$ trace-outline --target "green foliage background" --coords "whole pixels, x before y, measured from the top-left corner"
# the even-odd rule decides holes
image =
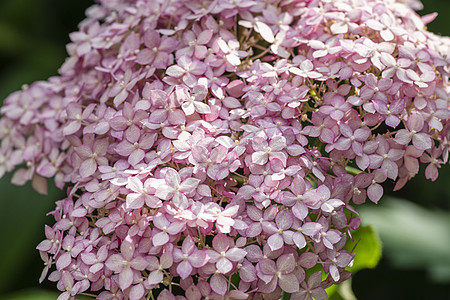
[[[387,196],[377,205],[367,204],[360,208],[364,225],[370,225],[378,231],[383,243],[383,256],[380,264],[374,269],[359,270],[352,278],[352,288],[357,299],[450,299],[450,167],[441,168],[439,179],[434,183],[424,180],[423,170],[401,192],[389,193],[393,186],[391,182],[385,185]],[[89,0],[0,0],[0,100],[19,88],[24,84],[54,76],[66,57],[65,44],[69,42],[68,33],[75,31],[79,22],[84,18],[84,10],[94,2]],[[18,187],[10,184],[11,176],[5,176],[0,181],[0,283],[0,299],[29,299],[38,300],[57,299],[56,286],[47,280],[40,286],[38,281],[43,265],[35,247],[44,237],[44,224],[52,224],[52,217],[46,217],[46,213],[54,209],[54,201],[64,197],[64,193],[54,188],[50,189],[48,197],[37,195],[29,185]],[[442,35],[450,35],[450,2],[446,0],[423,0],[425,8],[420,14],[439,12],[438,18],[427,26],[429,30]],[[348,295],[347,300],[354,299],[348,292],[349,286],[344,286],[341,295]],[[396,198],[409,199],[403,201]]]

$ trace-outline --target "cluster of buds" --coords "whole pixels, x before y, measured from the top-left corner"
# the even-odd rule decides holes
[[[351,276],[345,269],[358,257],[343,249],[360,223],[355,207],[368,199],[376,203],[384,192],[381,184],[389,178],[398,190],[419,171],[419,162],[426,163],[425,177],[435,181],[440,166],[447,163],[450,137],[448,80],[450,39],[434,35],[423,28],[435,15],[420,17],[410,8],[419,5],[416,1],[332,0],[189,0],[102,0],[87,10],[87,15],[67,47],[69,55],[58,75],[45,82],[37,82],[9,96],[1,109],[0,132],[0,175],[14,170],[13,183],[21,185],[29,181],[38,192],[46,193],[48,177],[60,188],[67,190],[67,198],[56,202],[54,226],[45,226],[46,239],[37,246],[46,265],[41,277],[56,282],[61,294],[58,299],[72,299],[76,294],[89,293],[101,299],[279,299],[285,292],[293,299],[326,299],[326,288]]]

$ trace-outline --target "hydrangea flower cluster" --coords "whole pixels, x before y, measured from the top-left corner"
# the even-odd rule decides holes
[[[12,182],[20,185],[30,181],[37,192],[46,193],[48,177],[60,188],[67,188],[67,197],[57,202],[53,213],[56,223],[45,228],[46,239],[37,246],[45,265],[41,278],[56,282],[62,293],[58,299],[71,299],[77,294],[89,292],[102,299],[279,299],[283,293],[291,293],[291,299],[326,299],[325,288],[348,278],[355,254],[342,249],[360,223],[355,206],[369,199],[376,203],[384,193],[381,184],[388,179],[395,181],[398,190],[419,171],[419,162],[426,163],[425,177],[436,180],[440,166],[448,162],[450,134],[449,86],[448,81],[450,40],[426,31],[425,26],[435,15],[420,17],[412,10],[421,4],[415,1],[333,0],[194,0],[190,1],[103,0],[91,7],[67,48],[70,56],[60,69],[60,76],[25,87],[6,98],[0,122],[0,176],[17,168]]]

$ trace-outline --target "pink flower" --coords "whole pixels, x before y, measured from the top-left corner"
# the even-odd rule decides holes
[[[321,73],[314,71],[313,72],[314,66],[311,61],[306,59],[307,60],[302,61],[299,67],[292,67],[288,70],[293,74],[306,78],[310,78],[315,79],[321,77],[322,75]]]
[[[107,268],[108,268],[114,272],[119,274],[119,287],[123,290],[131,286],[135,275],[139,276],[140,272],[147,268],[148,263],[142,256],[135,254],[135,248],[134,241],[130,237],[126,237],[122,242],[120,248],[120,254],[114,254],[108,258],[105,264]]]
[[[275,227],[275,225],[273,221],[276,215],[277,206],[273,205],[262,211],[254,206],[247,206],[247,214],[249,218],[253,221],[246,230],[246,236],[251,237],[255,237],[260,235],[263,230],[266,231],[266,228]]]
[[[95,105],[93,104],[88,106],[86,109],[82,110],[81,104],[73,102],[69,104],[67,111],[68,115],[68,119],[72,121],[66,125],[63,130],[63,134],[66,135],[70,135],[76,133],[81,127],[82,121],[85,119],[89,118],[90,114],[91,114],[95,107]]]
[[[360,97],[364,100],[368,100],[377,99],[386,102],[387,98],[384,92],[385,92],[391,87],[393,82],[392,79],[381,78],[378,82],[376,76],[371,73],[366,75],[365,80],[365,85],[361,89]]]
[[[312,53],[313,58],[318,58],[323,57],[328,55],[332,55],[336,54],[340,52],[342,48],[338,45],[339,41],[337,38],[333,37],[333,38],[328,39],[325,43],[319,40],[313,40],[309,41],[309,45],[311,48],[317,50]]]
[[[393,40],[395,36],[393,32],[394,31],[395,32],[396,30],[396,35],[400,33],[401,34],[404,32],[399,32],[397,31],[395,26],[393,26],[394,21],[392,19],[388,14],[382,14],[380,18],[380,21],[373,19],[369,19],[366,23],[368,27],[372,29],[380,32],[380,36],[386,41],[391,41]]]
[[[373,101],[373,105],[375,109],[379,114],[383,116],[385,115],[387,116],[385,120],[386,125],[387,125],[393,128],[396,128],[400,122],[398,115],[402,113],[404,108],[404,100],[402,99],[397,99],[388,105],[386,102],[379,100],[375,100]]]
[[[206,65],[202,62],[198,60],[192,59],[188,56],[184,55],[177,59],[177,65],[173,65],[166,69],[166,73],[167,75],[177,79],[181,79],[187,86],[192,87],[196,84],[198,80],[197,76],[204,74],[206,70]]]
[[[64,269],[69,266],[72,262],[72,257],[77,257],[79,253],[83,250],[83,246],[79,243],[75,243],[75,237],[71,235],[64,237],[62,244],[62,249],[65,251],[61,251],[56,263],[57,270],[60,271]]]
[[[174,125],[183,124],[185,121],[185,116],[181,110],[176,108],[181,105],[183,98],[184,91],[179,88],[175,88],[169,94],[164,91],[160,90],[152,90],[148,91],[148,96],[151,100],[152,111],[150,115],[147,123],[143,121],[144,125],[151,129],[157,129],[161,128],[161,124],[166,121],[170,124]]]
[[[427,179],[432,179],[430,180],[434,181],[437,179],[438,175],[438,168],[440,168],[441,164],[443,164],[442,160],[438,159],[438,158],[441,154],[441,150],[438,148],[433,147],[431,150],[424,154],[421,158],[421,162],[429,164],[425,170],[425,175]]]
[[[248,54],[244,51],[239,50],[240,46],[239,42],[235,40],[231,40],[227,42],[226,42],[222,39],[220,39],[216,41],[216,42],[220,49],[225,55],[225,58],[228,63],[233,66],[237,66],[241,64],[240,57],[244,57]]]
[[[129,177],[127,187],[135,193],[129,193],[126,197],[126,201],[127,209],[137,209],[141,208],[145,204],[152,208],[156,208],[161,206],[163,202],[156,197],[150,194],[150,192],[155,192],[155,188],[152,185],[153,182],[151,178],[147,179],[143,185],[142,181],[136,177]]]
[[[395,44],[387,42],[375,42],[368,38],[364,36],[362,43],[355,43],[355,51],[361,56],[366,58],[370,58],[370,59],[374,66],[380,70],[384,69],[385,65],[381,61],[381,56],[383,53],[392,54],[395,49]],[[363,62],[364,60],[360,61]]]
[[[378,148],[375,154],[369,155],[370,159],[370,163],[369,167],[372,169],[377,169],[379,168],[385,171],[387,175],[387,177],[394,180],[398,174],[398,167],[395,162],[402,158],[404,151],[400,149],[391,148],[386,140],[380,136],[377,136]]]
[[[152,29],[148,29],[145,33],[143,37],[143,42],[147,48],[145,48],[139,51],[136,57],[136,62],[140,64],[146,65],[150,65],[150,64],[159,69],[163,69],[167,67],[173,58],[172,52],[177,48],[178,42],[175,38],[163,36],[162,39],[158,32]]]
[[[370,200],[377,203],[383,195],[383,181],[394,180],[394,191],[404,186],[426,163],[425,177],[436,181],[439,167],[448,162],[449,136],[448,39],[427,32],[424,27],[434,16],[419,17],[408,5],[415,6],[415,1],[242,1],[100,1],[91,8],[67,47],[68,57],[57,75],[12,94],[4,101],[0,123],[0,175],[13,171],[12,183],[21,185],[29,181],[40,194],[47,191],[47,178],[53,178],[58,187],[65,190],[68,197],[55,203],[53,227],[45,226],[46,239],[37,246],[45,265],[40,281],[48,274],[62,293],[58,299],[69,299],[87,291],[97,293],[99,299],[245,299],[280,298],[282,292],[294,299],[326,299],[324,288],[348,278],[354,254],[341,250],[361,223],[354,205]],[[323,273],[304,271],[320,267]]]
[[[151,286],[154,286],[162,282],[164,278],[164,274],[163,270],[171,267],[173,263],[173,258],[171,253],[170,252],[166,252],[161,255],[159,262],[157,257],[153,256],[150,257],[147,268],[151,271],[149,275],[146,283]]]
[[[195,86],[194,87],[192,91],[192,96],[188,91],[187,93],[187,97],[182,105],[182,108],[186,115],[191,115],[195,112],[197,112],[203,114],[207,114],[211,113],[211,111],[210,107],[206,104],[201,101],[205,99],[205,98],[208,92],[206,86],[199,84]]]
[[[298,299],[307,300],[312,300],[314,299],[319,300],[323,300],[327,298],[328,296],[324,289],[320,286],[321,282],[321,278],[322,276],[321,272],[317,272],[311,275],[310,275],[308,279],[301,283],[299,290],[297,293],[293,294],[294,297],[298,297]]]
[[[89,272],[93,273],[97,273],[99,271],[103,269],[105,260],[108,258],[108,254],[109,254],[106,246],[101,246],[97,253],[81,253],[81,258],[84,263],[89,266]]]
[[[207,45],[211,39],[214,32],[210,29],[202,31],[199,27],[195,26],[193,31],[189,30],[184,32],[182,39],[183,42],[187,47],[177,50],[176,55],[178,57],[185,55],[193,56],[198,59],[202,59],[206,57],[207,53]]]
[[[155,196],[163,200],[172,200],[174,204],[178,207],[183,208],[188,206],[188,200],[186,196],[187,193],[190,193],[195,190],[200,182],[200,180],[196,178],[187,178],[181,182],[181,178],[179,173],[172,169],[167,169],[164,178],[165,184],[161,185],[156,188]]]
[[[209,256],[207,254],[205,250],[198,250],[194,242],[190,236],[189,236],[184,239],[181,249],[174,248],[173,254],[174,262],[179,263],[177,267],[177,272],[182,279],[186,279],[192,274],[193,268],[200,268],[206,264],[209,260]]]
[[[350,109],[351,105],[345,101],[344,97],[343,97],[339,95],[335,95],[328,101],[327,105],[320,107],[319,111],[323,113],[324,114],[328,115],[333,119],[337,121],[341,120],[343,117],[345,112]]]
[[[255,151],[252,155],[252,162],[259,165],[263,165],[272,160],[277,159],[284,163],[282,164],[286,166],[286,154],[279,150],[283,150],[286,146],[286,140],[283,136],[279,135],[272,138],[268,144],[266,140],[261,138],[257,137],[253,139],[252,146]]]
[[[289,210],[284,210],[279,212],[278,211],[275,221],[276,226],[272,223],[268,223],[265,227],[265,232],[270,235],[267,240],[267,242],[272,251],[274,251],[282,248],[284,244],[294,244],[292,239],[293,231],[289,230],[292,226],[294,221],[292,214]]]
[[[156,138],[156,133],[146,133],[140,134],[142,132],[138,131],[131,135],[125,139],[116,146],[115,150],[118,154],[128,158],[129,165],[135,166],[143,160],[145,156],[145,150],[149,150],[153,145]]]
[[[407,145],[412,140],[413,145],[419,150],[425,150],[430,149],[432,145],[432,141],[428,134],[421,132],[424,126],[424,121],[422,115],[418,113],[415,113],[408,117],[407,122],[407,129],[400,129],[395,136],[395,141],[402,145]]]
[[[114,97],[113,101],[116,108],[123,103],[130,93],[130,92],[139,80],[143,78],[146,75],[143,73],[140,74],[137,72],[133,74],[129,68],[128,70],[115,76],[119,78],[115,85],[109,90],[108,97]]]
[[[97,169],[98,165],[107,165],[107,160],[105,156],[106,154],[108,143],[106,139],[94,140],[94,134],[87,134],[83,140],[83,144],[75,148],[76,152],[83,161],[79,167],[79,175],[84,178],[93,175]]]
[[[135,136],[139,135],[140,125],[141,125],[140,121],[141,121],[148,117],[148,113],[142,110],[134,110],[132,105],[125,101],[122,112],[122,116],[117,114],[112,118],[110,119],[109,123],[112,129],[119,131],[123,131],[125,134],[125,138],[129,139]]]
[[[262,279],[267,286],[262,285],[259,287],[269,293],[275,289],[278,284],[282,290],[288,293],[294,293],[299,291],[299,283],[298,279],[293,272],[296,265],[294,256],[291,252],[291,254],[285,254],[281,256],[277,259],[276,263],[272,260],[268,259],[264,259],[260,262],[258,264],[260,272],[258,273],[258,277]]]
[[[356,129],[353,133],[351,127],[344,123],[341,123],[339,127],[342,135],[334,144],[334,148],[340,150],[348,150],[350,147],[357,156],[362,156],[363,152],[363,147],[362,143],[368,140],[371,134],[370,128],[365,127]]]
[[[215,266],[220,273],[225,274],[231,271],[233,267],[233,263],[239,262],[244,258],[247,253],[245,250],[235,247],[232,239],[222,234],[219,234],[214,237],[212,242],[213,250],[208,250],[207,253],[210,258],[209,263],[215,263]]]
[[[171,235],[176,235],[184,229],[185,223],[180,221],[170,222],[164,215],[160,213],[153,218],[153,223],[155,227],[160,229],[154,232],[152,241],[154,246],[161,246],[166,244],[169,240]]]
[[[406,73],[406,68],[407,68],[411,65],[411,61],[408,59],[404,58],[400,58],[397,60],[391,55],[387,53],[382,53],[380,59],[383,65],[387,68],[383,70],[382,75],[383,78],[390,78],[395,75],[402,81],[407,82],[411,81],[407,78]]]

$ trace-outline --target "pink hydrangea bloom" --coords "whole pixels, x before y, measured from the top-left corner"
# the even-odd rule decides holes
[[[403,187],[420,169],[420,163],[426,164],[425,177],[435,181],[440,167],[448,162],[450,134],[448,38],[438,36],[424,30],[428,18],[421,18],[411,9],[418,1],[271,1],[150,1],[100,0],[91,8],[67,47],[69,56],[56,77],[35,83],[7,97],[0,111],[0,175],[13,171],[13,184],[25,184],[28,180],[39,193],[46,193],[48,178],[53,178],[56,185],[67,190],[67,197],[57,202],[52,214],[56,224],[44,227],[46,239],[37,246],[45,265],[40,281],[47,276],[62,292],[59,299],[70,299],[88,290],[100,299],[253,299],[279,299],[285,292],[293,299],[326,299],[325,288],[349,278],[348,267],[357,256],[342,249],[346,242],[353,243],[351,231],[357,229],[361,221],[354,214],[366,198],[377,204],[384,192],[381,184],[389,178],[396,182],[395,189]],[[321,271],[313,273],[305,271],[316,266]]]

